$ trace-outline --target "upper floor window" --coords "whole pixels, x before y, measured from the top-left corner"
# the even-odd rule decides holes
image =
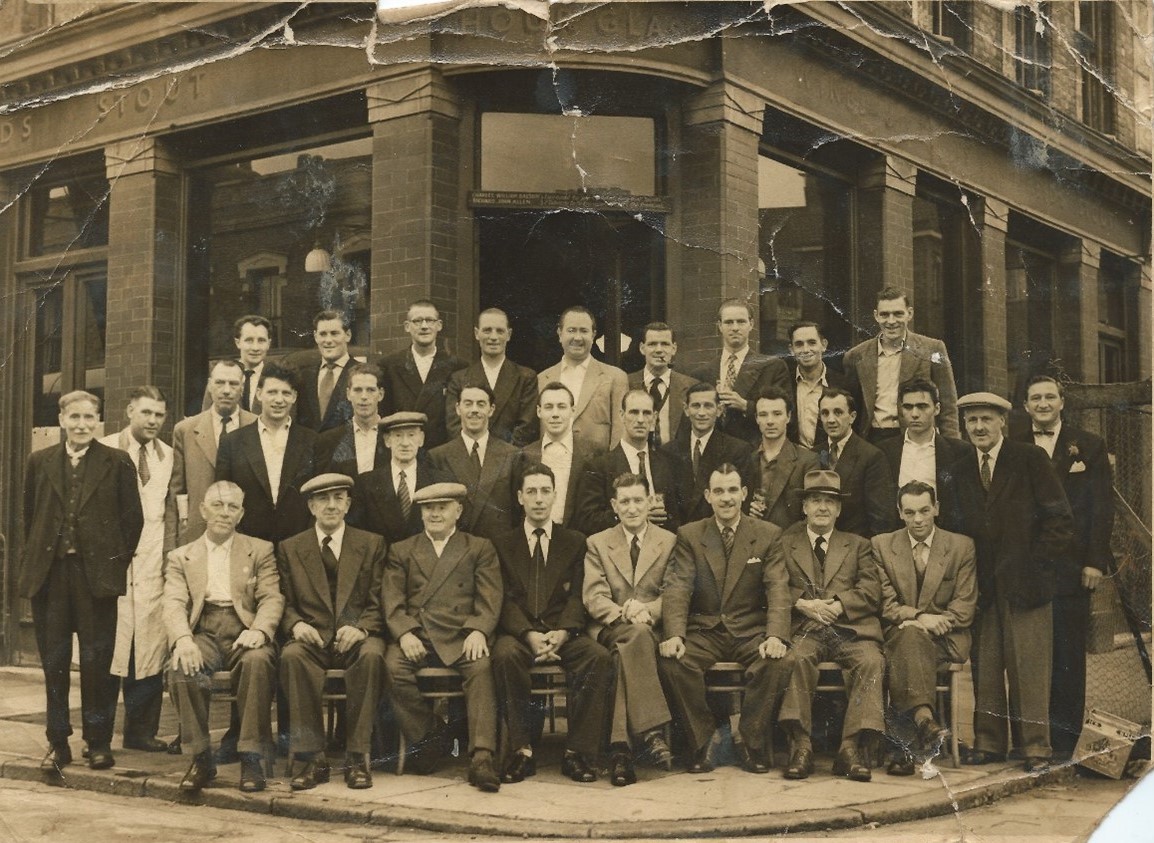
[[[1082,1],[1077,3],[1077,50],[1081,67],[1081,88],[1082,122],[1106,134],[1113,134],[1115,126],[1114,104],[1112,92],[1114,70],[1113,63],[1113,3],[1099,1],[1089,2]]]
[[[968,2],[956,2],[952,0],[932,0],[929,4],[930,26],[932,33],[939,38],[947,39],[960,49],[969,51],[972,41],[972,5]]]
[[[1016,81],[1026,89],[1041,96],[1048,96],[1050,89],[1051,47],[1049,3],[1039,3],[1035,5],[1019,6],[1014,10],[1014,23],[1015,45],[1014,56]]]

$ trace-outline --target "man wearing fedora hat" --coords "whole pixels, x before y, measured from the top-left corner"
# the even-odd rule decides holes
[[[288,640],[280,657],[281,684],[288,696],[294,757],[306,764],[291,781],[292,790],[308,790],[328,780],[331,771],[323,755],[322,694],[326,669],[344,669],[347,701],[347,752],[344,777],[348,788],[362,789],[373,784],[366,762],[385,663],[386,644],[381,634],[380,584],[386,547],[380,536],[345,525],[354,479],[342,474],[326,473],[307,481],[301,488],[316,525],[286,540],[277,547],[277,561],[285,607],[280,629]]]
[[[844,720],[841,743],[833,768],[834,774],[869,782],[872,773],[864,753],[869,735],[885,733],[882,687],[884,668],[880,620],[881,590],[878,571],[867,539],[835,529],[844,496],[838,472],[818,469],[806,473],[801,491],[804,520],[788,528],[781,537],[793,606],[792,631],[794,666],[779,717],[791,739],[791,756],[784,775],[788,779],[805,779],[812,771],[812,703],[819,676],[818,663],[835,660],[843,670],[849,703]]]
[[[496,748],[496,695],[490,659],[490,643],[501,611],[503,592],[499,561],[491,541],[459,531],[457,525],[468,490],[460,483],[435,483],[415,492],[412,502],[420,508],[424,531],[389,548],[381,590],[384,617],[392,640],[386,656],[388,689],[401,730],[417,751],[415,770],[431,773],[445,748],[448,730],[423,699],[417,684],[417,671],[423,667],[453,667],[462,674],[469,733],[469,782],[484,792],[496,792],[502,783],[494,767],[493,754]]]

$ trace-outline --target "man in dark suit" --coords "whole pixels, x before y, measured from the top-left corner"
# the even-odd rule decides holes
[[[716,427],[721,412],[716,387],[709,383],[697,382],[686,391],[684,412],[690,424],[681,426],[678,438],[662,447],[662,452],[672,458],[677,489],[678,504],[683,524],[709,517],[711,509],[703,494],[716,467],[724,463],[742,464],[752,449],[748,443],[724,433]]]
[[[458,400],[451,412],[461,425],[450,441],[432,450],[429,457],[433,467],[469,488],[469,493],[459,527],[468,533],[493,540],[508,530],[517,522],[516,485],[519,481],[522,459],[521,450],[491,434],[489,425],[495,411],[495,396],[485,381],[464,383],[458,390]]]
[[[935,719],[937,676],[941,668],[951,663],[963,664],[970,656],[970,628],[975,613],[977,597],[975,547],[970,538],[935,527],[939,509],[934,486],[914,479],[899,489],[899,514],[906,527],[871,539],[874,556],[879,566],[882,596],[882,621],[890,705],[897,716],[888,730],[896,750],[887,767],[888,775],[913,775],[915,767],[910,747],[913,731],[925,755],[934,756],[950,732]]]
[[[256,314],[247,314],[238,318],[233,325],[233,341],[238,353],[238,361],[242,374],[242,382],[239,394],[238,405],[245,413],[260,414],[260,403],[256,393],[264,363],[271,346],[272,326],[270,321],[264,317]],[[202,411],[211,409],[215,400],[210,392],[211,378],[206,387],[202,403]]]
[[[263,409],[257,422],[222,437],[216,465],[216,479],[233,481],[245,492],[244,516],[238,528],[244,534],[276,543],[297,533],[310,519],[307,506],[299,491],[302,484],[313,475],[313,453],[317,433],[291,420],[291,410],[297,398],[299,382],[296,372],[272,363],[265,364],[258,390]]]
[[[383,416],[403,412],[417,412],[425,414],[428,420],[425,427],[425,446],[431,450],[449,439],[446,424],[446,386],[452,374],[466,367],[464,362],[437,348],[437,339],[443,325],[437,307],[429,300],[417,300],[409,306],[404,326],[411,339],[411,347],[381,357],[378,364],[384,374],[385,397],[379,410]]]
[[[791,422],[792,416],[789,396],[780,390],[769,388],[758,395],[755,400],[757,422],[762,436],[758,449],[748,456],[741,467],[744,486],[752,491],[747,507],[748,514],[776,525],[783,530],[802,518],[800,499],[796,492],[800,490],[806,473],[818,467],[818,458],[816,454],[789,441],[786,434]]]
[[[814,451],[826,449],[827,437],[820,422],[819,403],[824,387],[849,388],[850,382],[840,370],[831,367],[831,359],[827,358],[828,342],[817,322],[804,321],[793,324],[789,330],[791,356],[784,361],[788,369],[790,382],[794,387],[792,394],[793,409],[787,434],[791,442]]]
[[[977,450],[951,468],[951,499],[953,509],[946,526],[971,537],[976,545],[979,602],[972,654],[975,693],[974,746],[967,763],[982,764],[1004,760],[1010,740],[1025,759],[1026,772],[1045,771],[1051,756],[1049,712],[1052,647],[1052,605],[1055,573],[1069,552],[1073,537],[1071,513],[1062,485],[1045,451],[1032,444],[1009,441],[1003,436],[1011,403],[993,393],[972,393],[958,400],[967,434]],[[1014,711],[1007,702],[1007,681]]]
[[[320,360],[301,367],[299,377],[299,398],[296,423],[319,433],[344,425],[353,415],[347,392],[349,367],[353,361],[348,352],[351,334],[346,315],[334,310],[322,310],[313,317],[313,337],[320,355]]]
[[[655,449],[677,438],[683,419],[683,409],[687,390],[695,383],[694,379],[671,368],[677,349],[674,330],[667,324],[660,321],[647,324],[643,330],[640,348],[646,362],[644,368],[628,375],[628,389],[643,389],[653,397],[655,409],[654,430],[652,436]]]
[[[506,313],[498,308],[487,308],[478,314],[474,335],[480,347],[481,357],[479,361],[453,373],[448,382],[445,394],[445,413],[448,436],[455,436],[460,432],[461,422],[455,411],[462,387],[466,383],[487,383],[494,394],[494,411],[489,428],[494,436],[519,448],[526,446],[538,437],[538,421],[536,416],[537,376],[533,370],[517,364],[506,356],[506,350],[513,333]]]
[[[831,388],[824,390],[820,403],[820,417],[827,436],[828,449],[818,453],[821,468],[835,470],[841,479],[841,487],[846,493],[841,502],[839,525],[840,529],[868,538],[893,529],[895,525],[895,487],[886,459],[878,449],[853,431],[856,407],[854,397],[846,390]]]
[[[502,606],[503,589],[498,558],[491,541],[459,531],[456,526],[468,489],[457,483],[435,483],[414,493],[414,503],[421,508],[424,531],[389,548],[381,591],[384,616],[391,639],[386,658],[389,692],[401,731],[418,752],[413,766],[418,772],[431,773],[446,748],[447,728],[421,696],[415,673],[424,666],[449,666],[462,673],[469,734],[469,782],[484,792],[498,792],[501,780],[494,766],[493,754],[497,747],[496,699],[489,647]]]
[[[812,703],[819,676],[818,666],[821,661],[836,661],[842,669],[849,704],[845,713],[841,742],[833,768],[834,774],[858,781],[870,781],[871,771],[865,756],[874,737],[884,734],[882,633],[879,619],[881,592],[878,570],[868,540],[836,528],[844,495],[838,473],[820,469],[806,474],[802,491],[805,520],[788,528],[781,537],[792,602],[792,639],[794,666],[779,718],[790,737],[791,754],[784,776],[788,779],[804,779],[813,772]]]
[[[1032,378],[1027,386],[1025,409],[1032,420],[1031,432],[1022,434],[1021,441],[1031,441],[1047,452],[1065,491],[1073,519],[1073,543],[1055,568],[1055,591],[1053,603],[1053,657],[1050,703],[1050,734],[1054,755],[1063,761],[1072,754],[1080,735],[1084,716],[1086,685],[1086,646],[1090,609],[1090,594],[1115,566],[1110,547],[1114,516],[1112,471],[1105,442],[1097,435],[1065,423],[1061,416],[1064,406],[1064,386],[1051,376],[1042,375]]]
[[[753,419],[752,399],[766,388],[775,387],[785,390],[789,388],[788,372],[784,362],[778,358],[764,355],[750,348],[749,339],[753,325],[754,311],[744,299],[728,299],[719,307],[717,325],[724,344],[721,352],[692,373],[698,381],[717,385],[719,401],[724,411],[718,426],[728,434],[753,445],[759,437],[756,423]]]
[[[752,773],[767,773],[771,760],[767,755],[772,718],[792,670],[793,656],[789,648],[789,584],[782,557],[781,532],[776,526],[741,515],[741,508],[746,492],[736,466],[724,462],[711,473],[705,494],[713,513],[709,518],[687,524],[677,532],[677,542],[665,575],[662,612],[665,640],[661,641],[659,666],[676,718],[686,733],[692,753],[689,773],[705,773],[713,769],[709,754],[716,723],[706,700],[704,673],[715,661],[739,661],[745,668],[746,683],[741,712],[738,752],[743,768]]]
[[[73,632],[79,640],[83,735],[89,749],[89,767],[104,770],[114,765],[111,744],[115,699],[109,679],[116,634],[118,597],[126,591],[126,574],[144,525],[136,468],[126,453],[93,440],[99,421],[100,400],[89,392],[73,391],[59,398],[59,421],[66,441],[32,453],[26,464],[23,512],[25,551],[18,582],[19,594],[31,601],[35,635],[45,681],[48,751],[40,769],[55,776],[72,760],[68,737],[73,733],[68,712]]]
[[[568,728],[562,772],[575,781],[590,782],[597,778],[597,761],[605,731],[607,706],[614,677],[609,652],[594,639],[585,635],[586,616],[581,597],[586,545],[584,535],[554,523],[552,515],[555,480],[549,467],[539,463],[526,467],[517,496],[525,512],[524,523],[494,540],[506,590],[492,659],[494,678],[507,729],[511,754],[503,766],[503,781],[515,782],[533,774],[531,668],[537,662],[558,661],[565,671],[570,692]]]
[[[524,457],[527,463],[544,463],[553,471],[556,483],[552,517],[555,523],[574,529],[577,519],[578,487],[587,464],[593,459],[597,452],[593,446],[578,437],[573,427],[574,401],[572,392],[560,382],[549,382],[541,389],[538,399],[537,412],[541,425],[542,438],[524,448]]]
[[[353,415],[347,423],[326,430],[318,436],[315,451],[315,466],[318,471],[339,473],[354,477],[372,470],[388,459],[388,451],[384,446],[378,430],[380,401],[384,398],[383,375],[377,366],[367,363],[351,363],[345,376],[347,384],[345,393]]]
[[[668,455],[654,449],[651,444],[651,434],[655,416],[652,396],[644,390],[632,389],[622,398],[623,435],[621,441],[610,451],[597,454],[587,463],[577,488],[577,516],[575,528],[588,536],[609,528],[617,522],[611,504],[615,479],[625,472],[644,477],[648,487],[657,495],[650,508],[649,517],[653,523],[672,531],[679,526],[678,496],[672,461]]]

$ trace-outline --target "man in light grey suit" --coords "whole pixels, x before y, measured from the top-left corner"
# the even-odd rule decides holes
[[[595,318],[589,310],[580,306],[572,306],[563,311],[559,320],[557,332],[564,356],[561,361],[541,372],[537,377],[538,391],[551,382],[560,382],[568,388],[575,398],[573,432],[579,440],[588,444],[596,451],[608,450],[619,441],[623,433],[621,417],[618,412],[623,397],[628,388],[628,380],[624,371],[593,359],[591,353],[597,330]]]
[[[636,780],[628,750],[630,736],[634,737],[652,761],[670,770],[673,757],[661,729],[672,718],[660,684],[657,663],[658,630],[662,615],[662,584],[666,567],[677,540],[674,534],[648,522],[651,499],[648,481],[638,475],[624,472],[613,481],[614,495],[609,502],[620,524],[588,537],[582,598],[590,618],[588,634],[612,652],[616,662],[616,688],[610,736],[611,753],[616,757],[622,755],[627,779]]]
[[[674,331],[668,324],[661,322],[651,322],[643,330],[640,349],[647,363],[642,370],[628,374],[628,385],[630,389],[643,389],[654,398],[655,424],[651,437],[654,449],[668,443],[676,437],[684,416],[683,409],[687,392],[694,383],[694,379],[671,368],[677,349]]]

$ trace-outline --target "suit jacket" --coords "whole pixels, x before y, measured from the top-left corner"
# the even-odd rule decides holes
[[[277,498],[274,505],[258,427],[255,423],[225,435],[221,440],[216,469],[216,480],[229,480],[240,486],[244,493],[244,515],[237,529],[245,534],[276,543],[295,534],[312,524],[312,517],[299,488],[314,475],[314,447],[317,433],[295,422],[289,428]]]
[[[535,589],[532,577],[534,566],[531,549],[522,524],[500,535],[494,542],[500,563],[505,592],[499,623],[501,631],[519,639],[528,631],[546,632],[555,629],[566,629],[575,634],[585,629],[586,616],[582,598],[586,541],[582,534],[554,523],[541,583]]]
[[[619,441],[623,432],[623,424],[620,413],[621,402],[628,389],[627,376],[622,370],[591,358],[580,393],[575,399],[575,417],[573,425],[574,434],[596,450],[607,450]],[[537,377],[538,392],[549,382],[560,380],[563,360],[541,372]]]
[[[165,550],[169,551],[200,536],[206,526],[198,508],[207,489],[215,480],[218,445],[213,429],[212,412],[211,409],[176,423],[173,433],[173,468],[170,480],[170,488],[165,517]],[[179,525],[177,499],[179,495],[187,495],[187,521],[183,528]],[[238,430],[256,421],[257,416],[238,408]]]
[[[270,642],[274,640],[284,607],[272,543],[234,532],[230,557],[231,587],[233,607],[245,627],[263,632]],[[170,649],[182,637],[193,634],[204,606],[208,574],[207,548],[203,537],[169,552],[165,576],[163,616]]]
[[[675,370],[670,370],[669,387],[664,404],[669,407],[669,429],[660,431],[663,445],[677,438],[682,422],[688,423],[684,414],[685,399],[688,389],[697,382],[694,378]],[[645,369],[627,374],[627,383],[630,390],[637,389],[646,390],[644,377]]]
[[[940,512],[947,512],[951,505],[950,500],[943,500],[943,495],[949,495],[951,487],[949,475],[953,465],[974,451],[973,446],[964,441],[935,434],[936,491],[940,507]],[[886,459],[896,489],[899,482],[903,448],[905,439],[904,435],[887,438],[876,445]]]
[[[429,418],[425,428],[425,448],[431,449],[445,443],[448,438],[446,423],[446,387],[451,375],[467,366],[464,362],[438,349],[426,379],[422,382],[410,346],[398,351],[384,356],[377,362],[384,375],[385,396],[380,406],[381,415],[385,416],[402,411],[422,412]]]
[[[317,473],[334,472],[355,478],[359,474],[358,470],[353,426],[355,422],[351,420],[339,426],[328,429],[318,435],[315,447],[314,464]],[[376,440],[374,467],[384,464],[389,458],[389,453],[383,442],[382,437],[378,433]]]
[[[735,532],[733,550],[727,563],[720,531],[715,518],[711,516],[679,528],[673,553],[666,569],[663,585],[663,626],[666,637],[685,637],[687,632],[706,631],[722,627],[736,638],[747,638],[761,634],[788,642],[790,638],[789,619],[790,608],[789,583],[782,556],[781,530],[774,525],[742,516]]]
[[[842,501],[842,511],[837,523],[838,528],[867,538],[880,533],[889,532],[897,526],[896,489],[887,461],[879,449],[859,435],[851,434],[844,440],[835,470],[841,478],[841,490],[849,496]],[[818,455],[821,468],[828,469],[830,465],[829,450],[822,450]]]
[[[763,390],[774,386],[788,393],[790,385],[786,364],[779,358],[762,354],[751,348],[738,371],[732,390],[744,397],[749,404],[745,413],[729,407],[717,425],[725,432],[752,445],[756,443],[760,435],[755,419],[755,407],[752,400]],[[723,356],[727,357],[729,352],[721,352],[711,357],[708,363],[694,370],[693,375],[698,381],[713,384],[718,383]]]
[[[595,641],[601,631],[622,616],[622,605],[632,598],[645,606],[653,619],[655,631],[660,629],[663,608],[662,587],[666,569],[676,543],[676,535],[650,523],[641,542],[637,566],[634,572],[630,555],[631,537],[620,524],[588,537],[585,559],[582,599],[589,617],[588,633]]]
[[[939,389],[941,409],[938,419],[938,429],[945,436],[956,439],[960,438],[957,405],[957,393],[952,367],[945,345],[942,341],[908,331],[906,343],[901,356],[899,384],[914,377],[930,379]],[[859,403],[856,428],[859,433],[867,434],[873,422],[873,406],[877,392],[877,337],[873,337],[851,348],[844,356],[843,365],[847,377],[856,384],[856,393],[862,399]]]
[[[1068,551],[1059,562],[1055,570],[1056,594],[1069,596],[1085,592],[1081,582],[1082,567],[1094,567],[1105,572],[1114,570],[1114,560],[1111,548],[1114,515],[1113,482],[1108,450],[1103,439],[1096,434],[1062,423],[1051,462],[1062,483],[1073,519],[1073,541]],[[1033,444],[1033,434],[1028,428],[1017,440]]]
[[[614,495],[613,482],[619,476],[632,470],[620,443],[610,451],[597,454],[586,464],[577,488],[576,514],[574,527],[587,536],[608,529],[619,521],[609,504]],[[652,491],[663,493],[669,519],[663,527],[674,532],[680,524],[680,509],[673,463],[668,455],[650,448],[646,460],[646,469]]]
[[[322,432],[342,426],[352,418],[352,407],[347,397],[348,374],[350,366],[357,361],[351,358],[341,370],[325,412],[321,415],[318,385],[321,361],[302,366],[299,371],[299,376],[301,391],[296,407],[296,418],[295,423],[318,432]]]
[[[977,605],[976,553],[973,541],[965,536],[936,528],[930,548],[922,588],[918,590],[916,569],[908,531],[904,528],[894,532],[875,536],[872,540],[873,555],[878,565],[882,592],[882,626],[887,635],[905,621],[912,620],[922,613],[945,615],[950,621],[953,628],[943,639],[953,662],[964,663],[969,655],[971,640],[969,628],[973,621]]]
[[[575,433],[573,439],[574,449],[569,480],[567,487],[563,526],[572,529],[577,528],[579,488],[587,464],[596,456],[597,452],[593,446],[579,438]],[[523,452],[526,464],[538,463],[542,461],[543,440],[539,439],[525,448]]]
[[[672,457],[681,518],[683,524],[712,516],[712,510],[704,498],[704,490],[713,471],[720,465],[728,462],[740,468],[750,453],[751,446],[744,441],[728,435],[715,428],[700,458],[698,472],[694,474],[692,460],[690,426],[688,422],[680,431],[677,439],[660,448],[661,452]]]
[[[1045,451],[1032,444],[1003,440],[988,494],[981,484],[979,464],[980,452],[974,451],[951,468],[951,511],[942,514],[945,527],[973,538],[977,552],[979,608],[988,608],[998,596],[1014,608],[1025,609],[1047,605],[1053,598],[1055,571],[1064,564],[1073,538],[1072,518],[1062,485]]]
[[[381,591],[381,602],[388,631],[395,642],[407,632],[423,633],[445,665],[452,665],[462,657],[464,640],[472,630],[479,630],[491,641],[501,611],[503,592],[499,561],[491,541],[457,530],[450,538],[439,558],[435,554],[431,541],[424,532],[392,545],[388,551]]]
[[[338,629],[345,626],[357,627],[372,635],[381,634],[383,627],[380,600],[380,588],[385,558],[385,543],[380,536],[346,526],[337,568],[335,603],[321,555],[315,528],[311,528],[282,541],[275,550],[281,590],[285,601],[281,630],[289,638],[296,623],[303,622],[313,626],[328,645],[334,640]]]
[[[351,508],[347,520],[349,524],[384,537],[389,545],[422,532],[423,528],[419,505],[413,504],[410,510],[409,517],[405,518],[393,484],[390,459],[386,459],[372,471],[356,477]],[[410,494],[428,485],[452,478],[435,469],[426,454],[420,452],[418,456],[416,484],[410,488]]]
[[[81,557],[92,597],[105,598],[124,594],[126,589],[126,571],[137,547],[144,523],[135,467],[127,454],[93,440],[82,460],[83,476],[78,500],[76,548]],[[23,519],[25,535],[24,555],[18,581],[19,595],[28,598],[35,596],[44,586],[62,540],[65,527],[67,486],[64,469],[71,469],[64,442],[32,453],[26,462]]]
[[[840,355],[828,355],[823,359],[826,364],[825,385],[831,388],[841,388],[853,393],[858,407],[862,405],[861,396],[857,394],[858,384],[843,373]],[[799,414],[796,404],[798,363],[794,357],[787,357],[784,361],[787,368],[788,380],[788,391],[793,409],[787,428],[787,438],[792,442],[800,445]],[[818,451],[827,447],[828,437],[820,421],[820,416],[816,422],[813,446],[811,450]],[[753,418],[756,422],[756,413]]]
[[[538,437],[538,419],[536,415],[537,391],[537,374],[531,369],[517,364],[506,358],[499,372],[494,390],[494,413],[490,420],[489,428],[492,435],[519,448],[526,446]],[[445,390],[445,414],[447,435],[452,438],[460,433],[461,426],[456,407],[462,387],[472,383],[488,383],[483,364],[479,361],[452,373]]]
[[[799,599],[836,599],[842,602],[843,614],[834,625],[840,628],[851,630],[860,638],[882,642],[882,632],[879,618],[882,598],[880,577],[869,541],[854,534],[835,529],[828,537],[827,552],[820,580],[817,575],[817,564],[804,522],[797,522],[783,533],[782,540],[788,573],[791,607]],[[792,608],[792,627],[795,635],[818,628],[818,623]]]
[[[475,470],[461,435],[457,434],[448,442],[432,450],[429,455],[430,462],[436,470],[467,486],[470,491],[457,526],[466,532],[492,540],[518,522],[519,510],[516,495],[523,458],[520,450],[491,434],[487,443],[485,458],[479,474]]]
[[[787,440],[783,444],[770,473],[768,488],[762,486],[760,449],[755,450],[746,457],[740,468],[743,481],[748,493],[743,509],[747,515],[755,493],[760,492],[765,500],[766,511],[761,519],[776,525],[783,530],[795,523],[803,517],[799,492],[802,487],[805,473],[819,467],[818,455]]]

